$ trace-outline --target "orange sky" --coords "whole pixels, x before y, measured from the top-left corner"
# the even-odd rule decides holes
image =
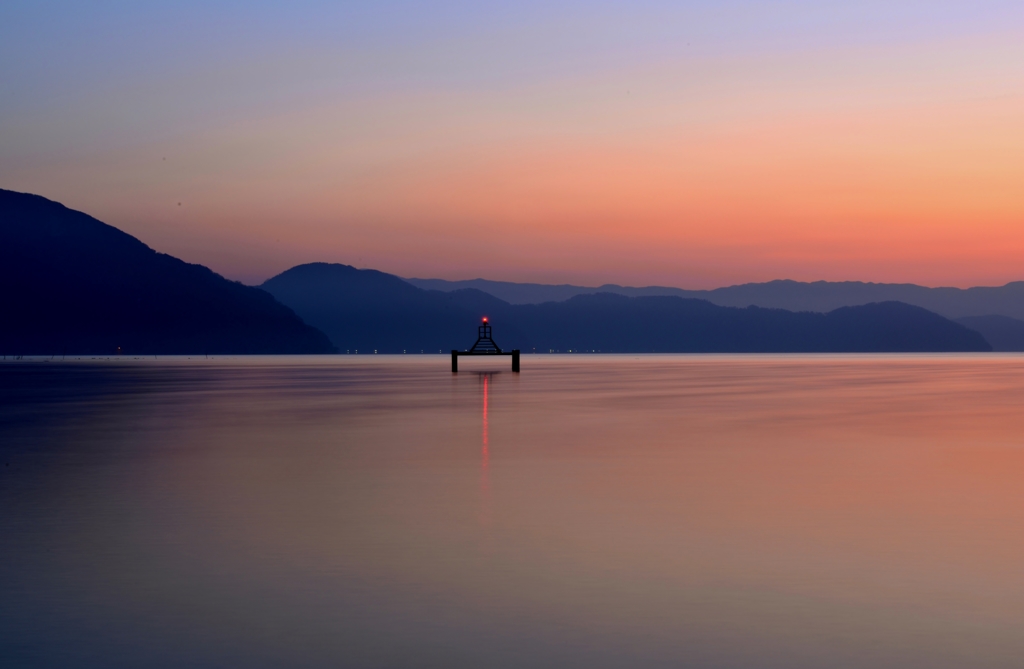
[[[948,4],[908,3],[901,14],[874,2],[853,13],[840,5],[796,3],[773,10],[726,2],[721,9],[674,10],[656,4],[595,10],[576,23],[570,11],[546,24],[488,14],[420,33],[415,24],[388,27],[383,16],[361,17],[379,39],[318,41],[307,23],[232,37],[241,53],[164,62],[155,55],[130,72],[96,75],[92,87],[62,89],[63,106],[29,98],[14,111],[1,115],[0,187],[35,192],[93,214],[159,249],[247,282],[257,282],[300,262],[329,261],[377,268],[405,276],[707,287],[778,278],[915,282],[930,285],[999,284],[1024,277],[1024,31],[1009,19],[1024,13],[1004,2],[981,3],[969,18]],[[249,43],[265,31],[260,49]]]

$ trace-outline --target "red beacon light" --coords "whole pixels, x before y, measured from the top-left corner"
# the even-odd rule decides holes
[[[463,355],[512,355],[512,371],[517,374],[520,370],[520,352],[517,348],[510,351],[503,351],[494,341],[492,337],[492,329],[487,316],[482,316],[480,325],[478,325],[478,338],[471,349],[464,351],[452,350],[452,373],[458,373],[458,356]]]

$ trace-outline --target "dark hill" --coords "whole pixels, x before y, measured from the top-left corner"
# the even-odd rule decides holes
[[[307,322],[326,333],[340,351],[381,352],[446,352],[475,329],[480,313],[495,312],[508,304],[479,291],[463,290],[446,293],[420,290],[393,275],[373,270],[362,270],[340,264],[312,263],[295,267],[265,282],[261,287],[283,303],[291,307]],[[518,334],[511,328],[505,327],[508,335]]]
[[[982,334],[995,351],[1006,352],[1019,352],[1024,351],[1024,321],[1001,315],[987,315],[961,318],[956,321]]]
[[[264,291],[225,279],[203,266],[190,264],[153,250],[135,238],[89,216],[38,196],[0,190],[0,314],[0,351],[9,354],[113,354],[120,347],[125,354],[270,353],[321,353],[333,351],[329,340]]]
[[[602,293],[577,296],[565,302],[515,306],[516,324],[531,335],[534,344],[539,350],[558,349],[646,352],[903,352],[984,351],[992,350],[978,333],[924,309],[897,302],[888,302],[841,308],[826,314],[811,312],[792,312],[779,309],[721,307],[702,300],[673,297],[628,297]]]
[[[467,288],[480,290],[513,304],[538,304],[549,301],[563,301],[581,294],[613,293],[631,297],[652,296],[673,296],[706,300],[716,305],[739,307],[754,306],[800,311],[828,312],[844,306],[855,306],[878,302],[897,301],[921,307],[952,319],[997,314],[1024,319],[1024,282],[1014,282],[998,287],[976,287],[964,289],[947,287],[932,288],[911,284],[894,284],[855,282],[803,282],[784,280],[736,285],[710,290],[687,290],[669,287],[627,287],[611,284],[593,287],[502,282],[479,279],[463,281],[448,281],[436,279],[406,279],[409,283],[422,289],[448,291]]]
[[[838,309],[826,314],[775,309],[721,307],[704,300],[668,296],[630,297],[606,293],[579,295],[562,302],[514,305],[472,289],[445,292],[421,290],[394,276],[374,271],[320,263],[296,267],[266,282],[263,287],[305,319],[328,334],[339,349],[384,352],[448,350],[469,347],[475,338],[475,326],[483,315],[491,316],[499,346],[527,351],[678,352],[874,352],[991,351],[981,334],[924,309],[892,301]]]

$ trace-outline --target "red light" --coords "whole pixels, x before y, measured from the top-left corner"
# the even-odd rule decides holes
[[[488,318],[487,317],[483,317],[483,322],[486,323],[488,322]]]

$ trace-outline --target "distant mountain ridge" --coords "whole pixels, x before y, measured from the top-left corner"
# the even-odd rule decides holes
[[[475,330],[480,313],[495,313],[507,304],[481,291],[463,290],[446,293],[417,289],[396,276],[369,269],[358,269],[341,264],[310,263],[294,267],[264,282],[260,287],[297,312],[304,320],[327,334],[339,351],[382,352],[446,352]],[[516,334],[509,328],[505,336]]]
[[[957,322],[982,334],[992,347],[994,351],[1005,352],[1024,352],[1024,321],[1001,315],[990,315],[959,318]]]
[[[514,305],[472,288],[444,292],[419,289],[393,275],[336,264],[315,263],[297,266],[265,282],[262,287],[330,337],[339,350],[391,352],[443,351],[471,346],[480,316],[490,316],[499,345],[526,351],[673,352],[800,352],[987,351],[991,348],[979,333],[920,307],[892,302],[841,308],[826,314],[775,309],[722,307],[705,300],[668,296],[629,297],[608,293],[577,295],[565,301]]]
[[[326,353],[334,350],[326,336],[306,324],[292,311],[264,291],[227,280],[208,269],[154,251],[139,240],[92,217],[36,195],[0,190],[0,347],[4,354],[131,354],[273,353]]]
[[[7,354],[72,354],[327,353],[335,350],[391,352],[442,351],[470,346],[481,315],[492,316],[500,344],[529,351],[674,352],[838,352],[991,351],[982,330],[1004,351],[1024,347],[1024,321],[983,312],[1024,284],[1011,284],[1001,289],[926,289],[916,286],[895,286],[917,295],[982,296],[959,324],[919,306],[888,299],[818,312],[806,304],[819,307],[836,299],[838,285],[858,299],[886,284],[805,284],[784,281],[705,291],[607,286],[605,291],[577,287],[468,282],[492,290],[511,290],[521,297],[557,296],[565,299],[515,305],[483,290],[440,281],[446,290],[424,290],[394,275],[336,264],[312,263],[295,267],[255,288],[225,279],[208,269],[157,252],[116,228],[39,196],[0,190],[0,289],[5,298],[0,305],[0,352]],[[725,306],[694,297],[712,295],[719,301],[796,300],[804,311],[752,306]]]
[[[449,291],[470,288],[482,291],[513,304],[537,304],[550,301],[563,301],[581,294],[612,293],[634,297],[643,296],[672,296],[703,299],[720,306],[742,307],[753,306],[801,311],[829,312],[845,306],[855,306],[876,302],[897,301],[921,307],[951,319],[980,316],[1001,315],[1024,320],[1024,282],[1012,282],[1000,287],[948,288],[930,288],[916,285],[855,282],[800,282],[789,280],[744,284],[709,290],[690,290],[668,287],[625,287],[613,284],[594,287],[503,282],[480,279],[457,281],[412,278],[405,280],[415,286],[429,290]]]

